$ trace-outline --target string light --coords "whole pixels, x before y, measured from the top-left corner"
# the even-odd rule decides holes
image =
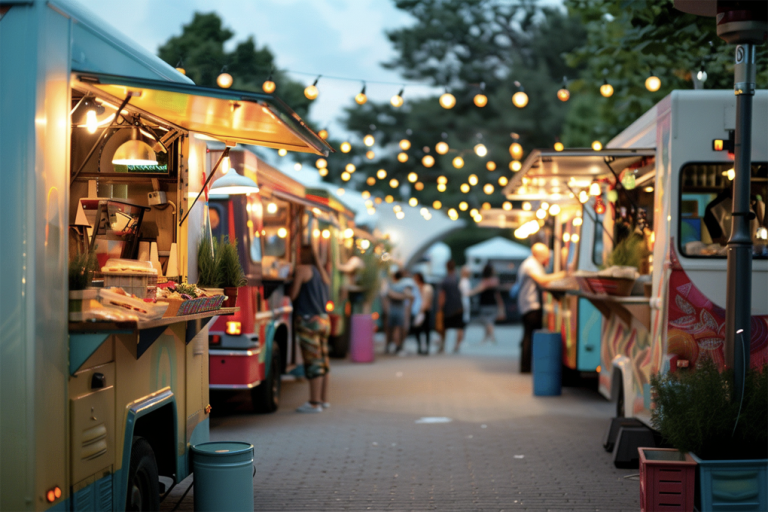
[[[439,176],[436,181],[437,181],[438,184],[447,184],[447,178],[444,176]]]
[[[351,150],[351,144],[348,142],[342,142],[340,146],[340,151],[341,149],[342,153],[349,153]]]
[[[404,163],[408,161],[409,157],[407,153],[401,152],[397,155],[398,162]]]
[[[519,82],[515,81],[515,85],[520,89],[512,97],[512,102],[516,107],[520,108],[524,108],[528,103],[528,95],[524,91],[522,87]]]
[[[350,173],[350,174],[355,172],[356,171],[356,167],[354,164],[350,163],[349,163],[345,165],[345,170]]]
[[[399,147],[404,151],[406,151],[410,149],[411,145],[410,141],[406,139],[402,139],[399,143]]]
[[[373,146],[375,142],[375,138],[372,135],[368,134],[363,139],[364,145],[369,147]]]
[[[459,209],[462,211],[466,211],[468,208],[468,203],[464,201],[463,201],[459,203]]]
[[[367,151],[365,155],[367,159],[372,160],[375,158],[375,154],[374,151],[370,150],[368,151]]]
[[[600,141],[596,140],[594,140],[591,146],[594,151],[598,151],[602,150],[602,145]]]
[[[433,209],[438,210],[442,208],[442,204],[441,201],[437,200],[435,200],[432,205]]]
[[[376,177],[381,180],[385,179],[387,175],[387,171],[383,169],[379,169],[376,174]]]
[[[540,209],[544,210],[544,211],[548,210],[550,205],[545,201],[540,204]]]
[[[493,184],[489,183],[487,183],[483,186],[483,190],[486,195],[490,195],[494,192],[494,188]]]
[[[270,73],[267,79],[263,84],[262,87],[264,92],[269,94],[273,93],[276,89],[276,85],[273,79],[273,71],[270,71]]]
[[[564,147],[563,143],[559,141],[556,141],[554,145],[554,149],[559,152],[563,151]]]
[[[651,70],[649,77],[645,81],[645,86],[647,90],[651,92],[655,92],[659,90],[661,85],[661,79],[654,75]]]
[[[329,172],[327,168],[322,168],[318,170],[318,172],[321,177],[325,177],[327,176]]]
[[[414,172],[412,172],[408,174],[407,178],[409,182],[414,183],[418,180],[418,175]]]
[[[233,83],[233,77],[227,72],[227,68],[228,67],[224,66],[221,71],[217,78],[216,82],[219,87],[227,89],[231,87]]]
[[[449,92],[447,91],[439,97],[439,102],[441,106],[445,109],[450,109],[454,107],[456,103],[456,98]]]
[[[430,155],[425,155],[422,159],[422,165],[425,167],[429,168],[433,166],[435,162],[435,158]]]
[[[573,225],[576,226],[580,226],[583,224],[583,220],[582,217],[575,217],[573,220]]]
[[[483,219],[482,215],[478,213],[478,214],[473,217],[474,221],[479,224]]]
[[[552,204],[554,205],[551,205],[548,211],[551,216],[555,216],[559,214],[561,210],[560,206],[556,204]]]
[[[488,100],[486,95],[479,93],[474,96],[473,101],[476,106],[481,108],[487,105]]]
[[[702,83],[706,81],[708,76],[706,71],[705,70],[704,63],[702,62],[700,69],[697,73],[697,79]]]
[[[479,214],[479,211],[475,208],[474,208],[469,211],[470,216],[474,217]]]
[[[497,167],[495,162],[491,161],[488,161],[486,164],[486,169],[489,171],[495,171]]]
[[[508,201],[505,201],[502,205],[503,210],[507,211],[511,211],[512,207],[512,203]]]
[[[349,172],[345,171],[341,173],[341,179],[344,181],[348,181],[351,179],[351,175]]]
[[[325,129],[323,129],[318,132],[318,135],[321,139],[326,140],[327,140],[328,136],[329,135],[327,130]]]
[[[186,71],[183,66],[183,61],[181,58],[176,65],[175,67],[176,71],[182,74],[182,75],[186,75]]]
[[[589,194],[584,190],[583,190],[579,192],[578,197],[579,202],[583,204],[586,203],[589,199]]]
[[[608,80],[604,78],[604,82],[600,87],[600,92],[602,96],[607,98],[612,96],[614,92],[614,87],[606,81]]]
[[[514,172],[518,172],[522,167],[522,166],[521,162],[517,160],[513,160],[509,165],[510,170]]]
[[[571,241],[574,243],[578,243],[580,239],[580,238],[579,234],[575,233],[571,236]]]
[[[300,171],[302,168],[302,164],[298,162],[294,164],[294,170],[296,171]]]
[[[408,202],[408,203],[411,207],[415,207],[418,205],[418,201],[417,198],[413,197],[411,197]]]
[[[506,186],[508,184],[508,180],[505,176],[501,176],[498,180],[498,184],[502,187]]]
[[[437,186],[437,190],[440,192],[445,192],[447,187],[446,188],[446,184],[439,183]]]
[[[522,205],[522,209],[525,211],[530,211],[532,208],[532,206],[530,202],[524,202]]]
[[[459,169],[463,167],[464,165],[464,161],[462,157],[458,156],[453,159],[452,163],[455,168]]]
[[[86,113],[86,127],[88,132],[92,134],[95,133],[98,127],[97,113],[96,113],[95,109],[89,109]]]
[[[396,188],[399,186],[399,182],[397,179],[393,178],[389,181],[390,188]]]
[[[404,102],[403,97],[404,88],[403,88],[395,95],[391,97],[390,102],[393,107],[398,108],[402,106]]]
[[[367,97],[365,93],[366,89],[366,86],[364,81],[363,84],[362,91],[355,96],[355,100],[357,104],[362,105],[366,103],[367,101]]]
[[[509,147],[509,151],[512,158],[516,160],[520,160],[522,158],[523,154],[523,149],[521,145],[517,142],[513,142]]]
[[[558,90],[557,95],[558,99],[563,102],[567,102],[570,97],[570,93],[567,88],[567,79],[565,76],[563,79],[563,83],[562,87]]]
[[[361,195],[363,199],[367,199],[370,198],[371,194],[368,190],[364,190],[361,194]]]
[[[471,186],[474,186],[478,184],[478,178],[475,174],[471,174],[468,178],[468,181]]]
[[[374,186],[376,182],[376,180],[373,176],[369,176],[366,180],[366,184],[370,186]]]
[[[478,144],[474,146],[474,150],[477,155],[477,156],[482,157],[481,158],[486,156],[488,151],[487,150],[486,146],[482,144]]]
[[[394,199],[392,195],[389,195],[385,196],[385,202],[387,203],[391,203],[395,200]]]
[[[327,167],[327,162],[324,158],[321,158],[317,159],[315,164],[318,169],[322,169]]]
[[[448,215],[450,219],[454,221],[458,219],[459,217],[458,212],[453,208],[452,208],[448,210]]]
[[[287,150],[283,148],[280,148],[278,151],[278,155],[282,157],[286,156],[287,154]]]
[[[446,154],[449,150],[449,146],[446,142],[442,141],[436,144],[435,149],[438,154],[442,155]]]
[[[414,188],[418,191],[422,191],[424,188],[424,183],[419,181],[415,183]]]
[[[318,82],[322,75],[319,75],[311,85],[307,86],[304,90],[304,94],[306,98],[310,100],[314,100],[318,97],[319,93],[317,86]]]
[[[536,211],[536,216],[537,218],[542,220],[545,219],[545,218],[547,214],[546,210],[542,209],[540,209]]]
[[[463,193],[467,193],[470,191],[470,187],[467,183],[463,183],[460,187],[460,191]]]

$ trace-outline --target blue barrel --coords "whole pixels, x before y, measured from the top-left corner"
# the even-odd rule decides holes
[[[253,475],[254,446],[243,442],[206,442],[191,447],[194,476],[194,507],[196,511],[204,512],[223,511],[254,512]]]
[[[543,330],[538,330],[534,332],[532,344],[532,357],[533,391],[534,396],[552,396],[561,395],[562,347],[561,334]]]

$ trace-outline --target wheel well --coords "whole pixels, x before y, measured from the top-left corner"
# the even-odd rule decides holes
[[[288,352],[288,327],[284,324],[280,324],[277,328],[274,335],[273,342],[277,344],[280,350],[280,375],[286,373]]]
[[[168,404],[138,418],[134,430],[134,435],[146,439],[152,448],[157,462],[159,475],[173,477],[177,471],[176,465],[174,432],[175,424],[172,404]]]

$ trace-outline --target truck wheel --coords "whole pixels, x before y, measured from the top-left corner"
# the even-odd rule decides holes
[[[621,374],[619,374],[619,385],[617,395],[616,416],[621,418],[626,417],[625,412],[625,400],[624,395],[623,382]]]
[[[281,360],[279,345],[273,342],[272,350],[272,354],[267,376],[258,386],[252,389],[251,394],[253,406],[256,412],[268,413],[272,413],[278,410],[281,387],[281,376],[280,372]]]
[[[131,450],[130,465],[130,470],[127,489],[126,511],[134,512],[159,511],[159,486],[158,469],[154,453],[150,445],[144,438],[134,437]]]

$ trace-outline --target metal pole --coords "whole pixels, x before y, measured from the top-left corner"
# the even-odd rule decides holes
[[[741,399],[741,387],[737,384],[742,382],[746,371],[749,367],[749,359],[751,308],[752,239],[750,227],[751,152],[752,104],[755,87],[755,46],[751,44],[736,45],[735,58],[735,91],[736,97],[735,156],[734,169],[731,235],[727,244],[727,293],[725,341],[724,352],[727,366],[734,368],[735,391],[737,400]],[[745,347],[737,338],[737,333],[741,329]]]

